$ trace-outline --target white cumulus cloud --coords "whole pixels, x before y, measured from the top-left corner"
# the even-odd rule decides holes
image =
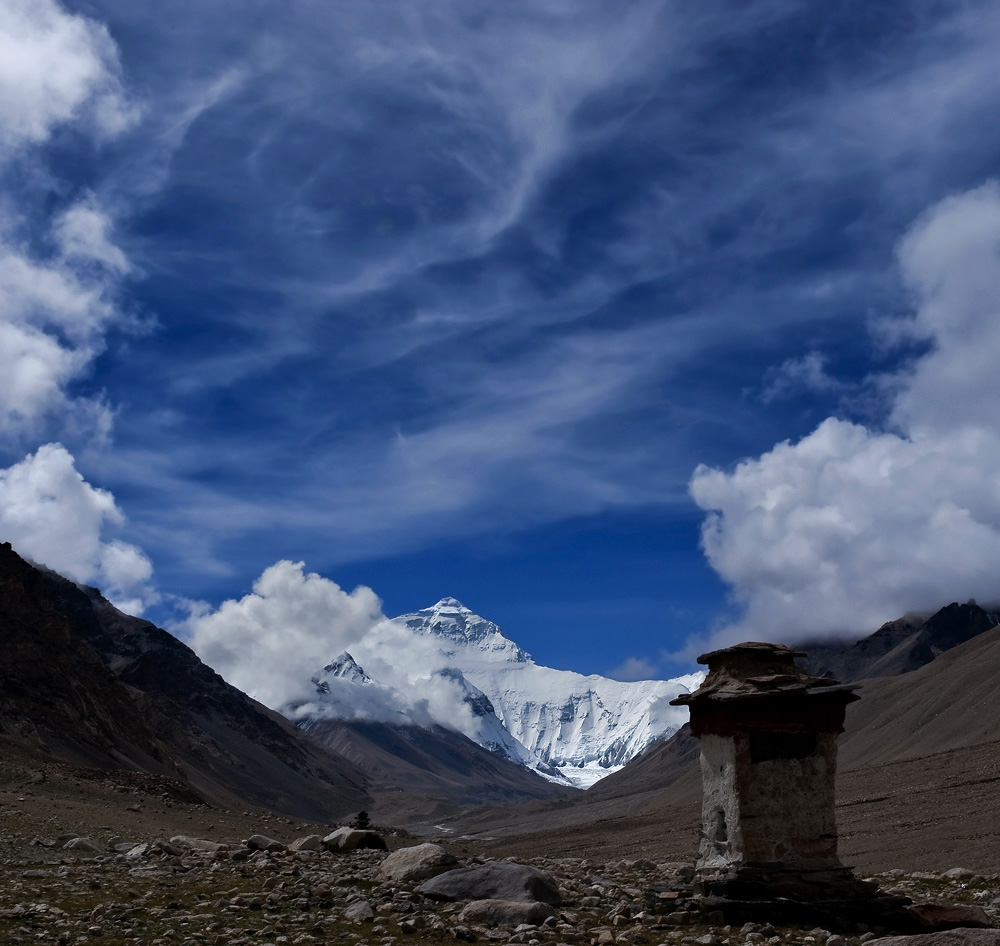
[[[423,725],[438,724],[474,736],[477,725],[455,682],[440,673],[446,661],[435,647],[385,618],[375,592],[363,585],[348,593],[330,579],[305,571],[303,562],[279,561],[264,571],[244,598],[224,602],[217,610],[193,614],[185,624],[191,646],[201,658],[229,682],[266,705],[294,716],[317,714]],[[377,685],[362,687],[344,682],[345,693],[334,693],[332,701],[320,702],[310,678],[347,650]],[[330,687],[339,687],[341,682],[331,678]]]
[[[32,193],[9,187],[0,206],[0,434],[31,438],[47,420],[102,436],[110,429],[111,413],[99,396],[72,395],[68,388],[88,373],[110,327],[131,322],[115,305],[119,287],[130,266],[122,250],[112,241],[113,220],[92,194],[65,203],[67,188],[47,174],[45,145],[57,129],[64,125],[97,140],[121,133],[137,115],[122,86],[118,50],[103,24],[69,12],[53,0],[6,0],[0,4],[0,172],[19,164],[33,171],[25,176]],[[39,218],[33,208],[51,197],[65,204],[52,218]]]
[[[280,561],[266,569],[255,582],[251,593],[238,600],[227,600],[215,612],[193,617],[188,624],[192,632],[190,644],[201,658],[235,686],[272,708],[311,696],[308,685],[310,676],[335,656],[355,645],[374,626],[384,620],[377,595],[363,586],[350,593],[343,591],[337,584],[314,573],[305,573],[302,562]]]
[[[5,0],[0,5],[0,148],[9,149],[44,141],[56,126],[71,121],[83,121],[98,135],[115,135],[134,119],[135,111],[122,88],[118,50],[105,27],[83,16],[70,14],[53,0]]]
[[[5,0],[0,3],[0,174],[20,166],[30,170],[18,188],[8,188],[0,205],[0,434],[7,452],[41,441],[50,427],[100,444],[110,432],[113,413],[102,395],[73,392],[73,385],[85,378],[105,346],[108,330],[134,322],[117,305],[121,282],[132,267],[113,239],[113,220],[92,193],[65,198],[70,188],[47,173],[45,145],[59,126],[66,126],[98,140],[119,134],[137,115],[121,84],[118,50],[105,28],[93,20],[70,13],[53,0]],[[153,566],[139,547],[105,535],[124,521],[112,495],[87,483],[75,467],[74,457],[61,445],[50,442],[0,473],[0,535],[24,554],[79,582],[97,583],[121,609],[138,614],[157,597],[150,584]],[[35,208],[46,201],[62,208],[40,218]]]
[[[140,549],[117,539],[105,539],[105,532],[123,523],[124,518],[111,493],[90,485],[77,470],[72,456],[61,444],[46,444],[20,462],[0,471],[0,536],[22,554],[80,583],[97,583],[116,605],[129,613],[137,614],[156,597],[149,584],[152,574],[151,562]]]
[[[993,183],[937,204],[916,222],[899,246],[899,265],[913,302],[913,315],[890,326],[887,334],[924,340],[928,351],[895,376],[881,379],[890,399],[890,428],[880,431],[831,417],[798,443],[783,442],[759,458],[743,460],[731,472],[699,466],[689,484],[694,501],[708,513],[701,534],[709,562],[730,585],[744,609],[742,619],[714,635],[716,645],[750,637],[774,640],[869,632],[906,611],[933,608],[957,599],[996,600],[1000,595],[1000,378],[995,364],[1000,345],[1000,188]]]

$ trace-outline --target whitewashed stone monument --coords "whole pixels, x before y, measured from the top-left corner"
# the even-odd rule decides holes
[[[785,898],[812,900],[859,896],[865,889],[838,859],[835,808],[836,739],[843,730],[846,706],[858,698],[853,687],[810,675],[795,665],[794,658],[801,655],[782,645],[748,642],[703,655],[697,660],[710,668],[701,688],[672,702],[689,706],[692,733],[700,739],[703,800],[701,839],[696,869],[696,884],[703,894],[740,899]]]

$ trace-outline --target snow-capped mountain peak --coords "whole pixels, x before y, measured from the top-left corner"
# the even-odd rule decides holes
[[[313,676],[311,680],[319,693],[329,693],[330,689],[329,679],[339,679],[363,685],[369,685],[373,683],[372,678],[367,675],[350,653],[345,651]]]
[[[670,706],[670,699],[699,685],[704,674],[696,673],[674,679],[627,682],[540,666],[495,624],[474,613],[454,597],[444,597],[433,606],[392,619],[395,625],[414,634],[413,652],[407,647],[405,634],[392,636],[391,649],[379,653],[379,662],[391,664],[397,676],[393,682],[371,678],[346,651],[311,678],[318,697],[315,703],[291,708],[293,716],[307,729],[311,720],[332,716],[348,718],[380,718],[390,711],[405,719],[407,701],[395,687],[409,685],[421,698],[410,706],[423,705],[425,715],[431,698],[437,701],[429,716],[436,720],[465,717],[463,732],[494,753],[556,781],[585,788],[624,765],[655,739],[672,734],[686,718],[686,709]],[[425,674],[429,653],[436,668]]]
[[[433,606],[395,619],[396,623],[402,624],[421,635],[432,637],[448,658],[456,658],[461,653],[483,660],[523,663],[531,661],[531,656],[516,644],[505,636],[497,625],[477,615],[453,597],[444,597]]]
[[[450,665],[460,670],[466,681],[484,693],[507,732],[526,749],[536,770],[555,769],[563,778],[584,788],[621,766],[657,738],[673,733],[687,717],[684,711],[668,704],[672,698],[699,685],[703,675],[698,673],[675,679],[624,682],[539,666],[495,624],[475,614],[454,598],[444,598],[432,607],[395,618],[394,622],[434,642]]]

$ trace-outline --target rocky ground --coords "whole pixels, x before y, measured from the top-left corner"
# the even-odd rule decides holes
[[[387,851],[290,850],[296,838],[328,835],[335,826],[284,818],[255,809],[222,809],[209,806],[177,782],[143,775],[101,772],[8,757],[0,760],[0,944],[138,944],[156,946],[227,944],[373,943],[386,946],[407,942],[450,943],[454,942],[661,946],[783,946],[787,943],[856,946],[882,931],[856,928],[836,931],[755,924],[727,926],[677,908],[674,896],[689,875],[693,841],[637,856],[628,837],[607,835],[587,849],[582,834],[570,854],[525,838],[505,838],[502,848],[487,841],[441,840],[461,865],[508,859],[546,871],[557,884],[563,901],[547,916],[476,910],[463,901],[442,904],[418,891],[419,882],[388,878],[382,873]],[[871,875],[884,888],[925,902],[976,904],[1000,924],[1000,874],[959,869],[933,872],[892,871]],[[383,826],[379,829],[391,852],[423,841]],[[261,834],[278,841],[273,850],[253,850],[243,842]],[[211,842],[194,845],[184,837]]]
[[[85,943],[195,946],[201,944],[375,943],[386,946],[408,941],[543,944],[721,946],[782,946],[787,943],[856,946],[882,931],[863,928],[841,931],[782,927],[765,923],[727,926],[676,908],[675,897],[690,875],[689,865],[648,859],[606,860],[599,850],[586,857],[511,857],[545,872],[557,883],[562,903],[539,914],[482,911],[461,901],[441,903],[420,892],[419,883],[386,876],[382,868],[390,852],[377,850],[325,851],[316,835],[298,851],[294,842],[316,828],[329,834],[331,826],[314,826],[249,811],[218,811],[151,786],[124,793],[117,808],[103,807],[104,824],[93,824],[100,787],[80,781],[77,797],[53,802],[24,787],[0,793],[0,943],[80,944]],[[1000,921],[1000,877],[956,869],[943,874],[894,872],[874,877],[883,887],[923,902],[979,904],[994,921]],[[493,858],[472,843],[444,843],[461,865],[484,864]],[[413,847],[419,840],[382,830],[390,848]],[[258,832],[266,832],[275,843],[268,845]],[[85,816],[70,830],[73,815]]]
[[[386,879],[380,868],[388,853],[361,849],[352,852],[256,850],[234,841],[214,850],[183,849],[190,842],[132,838],[105,852],[35,845],[41,856],[7,859],[0,867],[0,943],[212,944],[284,944],[372,942],[387,946],[406,940],[439,943],[462,941],[532,944],[676,944],[680,946],[725,946],[791,943],[854,946],[873,938],[878,931],[856,929],[845,935],[826,930],[779,927],[761,923],[736,927],[706,924],[702,918],[671,911],[668,887],[684,880],[685,866],[637,859],[606,863],[595,859],[524,859],[556,880],[563,902],[545,919],[531,923],[503,917],[485,922],[462,903],[438,903],[417,891],[418,883]],[[983,877],[959,870],[946,874],[904,874],[876,877],[885,886],[922,901],[981,904],[992,918],[1000,920],[1000,876]],[[482,863],[484,858],[458,852],[464,864]]]

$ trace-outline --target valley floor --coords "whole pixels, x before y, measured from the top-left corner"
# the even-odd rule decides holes
[[[532,930],[493,930],[461,923],[454,908],[429,903],[404,885],[385,885],[376,876],[380,853],[250,855],[249,859],[149,856],[133,864],[114,854],[80,857],[52,845],[57,836],[68,833],[149,843],[179,835],[208,838],[239,849],[242,839],[259,832],[287,844],[299,836],[328,833],[332,825],[282,817],[253,808],[222,809],[204,804],[177,782],[146,775],[79,769],[35,756],[3,754],[0,767],[0,944],[38,942],[55,946],[98,941],[113,946],[128,944],[288,944],[372,942],[391,946],[405,936],[423,942],[452,942],[469,935],[483,941],[587,944],[591,946],[662,944],[721,946],[804,944],[860,946],[860,935],[830,939],[828,931],[679,925],[649,908],[650,889],[667,882],[695,858],[699,815],[696,789],[682,783],[673,805],[653,791],[582,807],[558,798],[523,808],[481,809],[465,821],[477,836],[462,838],[460,829],[440,840],[464,863],[499,856],[537,865],[557,877],[566,901],[557,920]],[[842,860],[859,872],[919,901],[977,904],[1000,923],[1000,742],[986,744],[842,772],[837,781]],[[382,829],[391,849],[419,842],[405,830]],[[363,900],[372,907],[373,920],[352,919],[346,909]],[[954,867],[967,869],[963,875],[941,876]]]
[[[520,857],[522,861],[547,872],[558,884],[563,902],[544,923],[519,925],[469,921],[460,903],[436,903],[423,896],[412,884],[382,879],[379,868],[385,852],[249,851],[234,840],[228,849],[210,853],[169,854],[150,845],[139,853],[78,856],[40,844],[0,862],[0,945],[34,942],[63,945],[99,942],[111,946],[174,943],[187,946],[205,943],[227,946],[329,943],[375,943],[386,946],[409,940],[426,943],[497,942],[538,946],[561,943],[595,946],[642,946],[654,943],[700,946],[860,946],[882,931],[860,926],[839,932],[757,923],[731,927],[673,910],[668,888],[682,881],[685,865],[647,859],[607,860],[602,850],[587,858]],[[967,872],[909,874],[896,871],[874,877],[883,887],[911,897],[917,902],[979,905],[994,922],[1000,920],[1000,875],[982,876]],[[452,847],[461,862],[471,864],[485,859],[462,844]],[[300,826],[272,824],[273,833],[289,842]],[[197,833],[225,838],[218,830]]]

